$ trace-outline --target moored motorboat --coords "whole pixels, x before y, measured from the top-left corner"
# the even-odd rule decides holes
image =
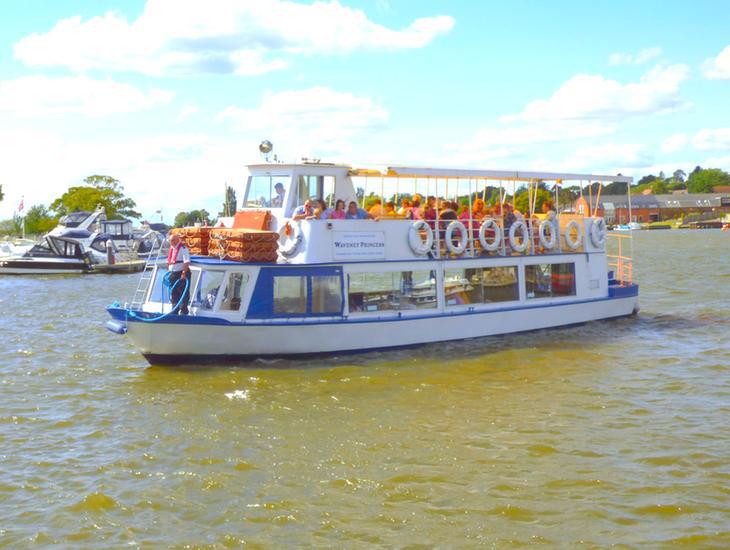
[[[127,336],[151,363],[177,363],[250,357],[301,357],[308,354],[357,352],[550,328],[630,315],[638,310],[638,288],[631,280],[631,260],[627,255],[609,256],[606,250],[607,226],[601,217],[566,214],[541,218],[532,210],[523,218],[511,219],[503,213],[480,220],[434,220],[427,221],[385,216],[374,219],[301,219],[294,210],[309,198],[320,198],[332,206],[336,199],[363,204],[363,192],[373,179],[384,197],[386,188],[397,194],[407,185],[415,192],[462,199],[470,204],[486,184],[519,183],[536,190],[538,182],[578,180],[630,182],[630,177],[395,167],[379,171],[354,169],[346,165],[306,164],[265,164],[251,166],[242,211],[265,220],[265,227],[237,229],[246,237],[234,242],[231,234],[195,236],[210,256],[193,256],[188,281],[191,300],[188,315],[177,315],[179,303],[171,304],[165,266],[154,260],[145,269],[134,297],[126,303],[110,305],[108,329]],[[266,255],[237,256],[241,250],[262,250],[270,235],[278,239],[278,257],[273,261]]]

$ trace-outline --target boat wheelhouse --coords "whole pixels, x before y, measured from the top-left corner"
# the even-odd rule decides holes
[[[348,166],[306,162],[299,164],[264,164],[251,166],[244,197],[244,212],[266,212],[267,229],[278,234],[277,261],[232,261],[221,247],[216,256],[193,256],[191,264],[189,315],[177,315],[165,282],[166,267],[151,259],[130,302],[110,306],[109,330],[126,334],[151,362],[182,363],[207,359],[284,356],[365,351],[550,328],[630,315],[638,310],[638,288],[631,280],[631,260],[624,247],[611,257],[606,252],[606,222],[596,216],[560,213],[559,205],[546,214],[535,213],[538,189],[570,182],[631,181],[620,176],[393,167],[377,170],[354,169]],[[296,216],[297,208],[309,200],[322,199],[330,209],[339,200],[357,203],[351,217],[363,218],[365,201],[375,196],[381,199],[405,197],[426,202],[463,203],[466,214],[457,219],[438,207],[430,219],[415,219],[386,213],[382,207],[366,219],[338,219]],[[507,209],[508,189],[525,186],[530,196],[528,211],[517,217]],[[495,209],[484,217],[474,215],[472,206],[489,192],[497,195]]]

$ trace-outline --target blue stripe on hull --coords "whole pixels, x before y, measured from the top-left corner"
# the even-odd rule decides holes
[[[479,315],[531,309],[537,309],[549,307],[559,307],[580,304],[587,304],[630,297],[638,295],[638,285],[633,284],[625,286],[609,286],[609,297],[581,300],[563,301],[546,304],[521,304],[517,306],[489,309],[477,309],[462,311],[450,311],[423,315],[386,317],[382,318],[355,318],[347,317],[325,320],[316,319],[304,320],[279,321],[260,323],[233,322],[219,318],[175,315],[166,317],[154,322],[168,324],[215,325],[224,326],[296,326],[301,325],[336,324],[377,323],[407,321],[434,318],[449,318],[459,316]],[[129,316],[124,308],[109,306],[107,310],[113,319],[129,322],[144,322]],[[143,316],[151,318],[160,315],[155,313],[134,312],[139,316]]]
[[[470,337],[472,338],[457,339],[383,347],[365,348],[341,351],[317,352],[305,352],[293,354],[269,354],[265,356],[257,355],[235,354],[225,355],[203,354],[196,355],[184,354],[176,355],[142,354],[150,365],[167,365],[171,366],[180,365],[211,364],[237,364],[256,361],[258,359],[272,360],[277,359],[299,361],[314,358],[327,358],[356,355],[379,352],[419,348],[432,345],[441,345],[445,342],[457,342],[486,337]],[[563,330],[583,325],[587,323],[575,323],[552,327],[510,332],[509,334],[521,334],[546,330]],[[610,321],[635,315],[634,313],[604,318],[595,322]],[[277,368],[275,366],[257,363],[250,368]],[[505,334],[487,336],[487,338],[495,338]]]

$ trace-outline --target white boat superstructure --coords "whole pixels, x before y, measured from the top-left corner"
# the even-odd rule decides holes
[[[631,181],[620,176],[391,167],[378,170],[355,169],[344,165],[303,163],[253,165],[245,190],[244,209],[270,212],[270,229],[279,233],[279,254],[276,262],[239,262],[208,256],[194,257],[191,266],[189,315],[178,315],[165,282],[166,269],[153,261],[141,282],[136,299],[127,304],[110,306],[110,330],[126,334],[151,362],[182,363],[206,359],[289,356],[323,353],[346,353],[519,332],[630,315],[638,310],[638,288],[631,280],[631,260],[627,254],[607,255],[607,230],[602,217],[535,212],[537,189],[549,182],[556,186],[566,181]],[[412,218],[375,209],[382,215],[367,215],[362,206],[376,194],[379,198],[422,198],[427,207]],[[346,219],[297,215],[299,206],[312,199],[323,199],[328,208],[340,200],[356,203]],[[530,197],[529,211],[516,217],[507,206],[507,187],[526,186]],[[471,207],[487,197],[487,191],[498,194],[494,209],[478,220]],[[448,210],[457,201],[465,207],[459,219]],[[447,206],[431,212],[429,204],[440,201]]]

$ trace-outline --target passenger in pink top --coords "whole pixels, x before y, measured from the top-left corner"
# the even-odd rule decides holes
[[[345,219],[345,203],[342,199],[338,199],[336,202],[335,208],[330,214],[329,219]]]

